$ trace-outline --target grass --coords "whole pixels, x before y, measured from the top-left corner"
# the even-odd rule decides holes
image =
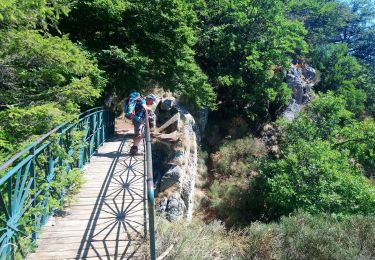
[[[157,225],[156,244],[158,255],[159,255],[166,251],[172,244],[174,246],[165,259],[184,259],[188,260],[207,259],[243,259],[244,248],[242,248],[244,238],[240,232],[231,231],[227,231],[219,220],[206,225],[203,221],[196,219],[190,222],[183,220],[171,223],[162,218],[157,218]]]
[[[369,259],[375,259],[375,217],[367,217],[355,215],[350,216],[320,215],[312,215],[305,213],[299,213],[293,216],[284,217],[278,222],[268,224],[259,222],[254,222],[249,226],[239,230],[226,230],[221,222],[217,221],[207,224],[195,218],[192,222],[182,221],[171,223],[161,218],[157,219],[157,251],[159,255],[166,251],[169,246],[173,245],[172,249],[165,259],[271,259],[279,260],[289,259],[293,260],[328,259],[336,260]]]

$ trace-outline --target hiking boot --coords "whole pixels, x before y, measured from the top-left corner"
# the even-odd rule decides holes
[[[138,150],[138,147],[136,146],[132,146],[130,150],[130,154],[134,155],[137,154]]]

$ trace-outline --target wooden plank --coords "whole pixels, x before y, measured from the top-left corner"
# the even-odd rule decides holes
[[[165,123],[160,127],[156,129],[156,132],[160,132],[159,133],[163,131],[171,125],[177,121],[181,120],[180,119],[180,114],[179,112],[177,113]]]

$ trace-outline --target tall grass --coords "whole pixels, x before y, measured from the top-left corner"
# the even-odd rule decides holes
[[[165,259],[184,259],[188,260],[207,259],[243,259],[244,247],[243,249],[244,239],[240,232],[231,231],[227,231],[219,221],[215,221],[207,225],[203,222],[197,219],[190,222],[183,220],[171,223],[162,218],[157,218],[157,226],[156,243],[158,255],[162,254],[164,252],[172,245],[174,246]]]
[[[351,216],[347,217],[328,215],[312,215],[305,213],[300,213],[293,216],[283,218],[278,222],[267,224],[259,222],[254,222],[249,226],[241,230],[233,231],[226,230],[220,222],[215,221],[207,225],[203,222],[196,219],[189,223],[185,221],[170,223],[162,219],[158,219],[157,230],[157,247],[159,255],[173,244],[173,248],[165,259],[262,259],[266,260],[271,259],[279,260],[288,259],[294,260],[327,259],[337,260],[368,259],[375,259],[375,217]]]

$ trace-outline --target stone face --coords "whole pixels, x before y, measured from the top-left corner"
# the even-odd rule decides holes
[[[167,209],[168,199],[167,197],[164,197],[160,198],[159,202],[156,206],[156,212],[160,214],[165,213]]]
[[[166,99],[162,99],[161,102],[160,109],[162,110],[169,111],[174,107],[176,106],[176,102],[174,98],[164,98]]]
[[[206,107],[206,109],[202,109],[200,110],[196,113],[198,126],[199,126],[200,133],[204,133],[208,120],[208,117],[209,111]]]
[[[180,179],[183,174],[183,170],[178,166],[172,166],[163,176],[161,179],[160,185],[159,187],[159,191],[161,191],[161,192],[172,186],[180,181]]]
[[[311,81],[315,79],[316,75],[316,70],[310,66],[306,64],[302,69],[302,73],[306,80],[307,80]]]
[[[159,121],[155,123],[159,128],[155,130],[159,133],[154,134],[154,142],[164,144],[169,143],[168,156],[162,156],[167,159],[162,165],[168,165],[167,169],[161,171],[161,176],[160,181],[157,185],[157,191],[161,197],[158,206],[158,213],[166,216],[169,220],[173,221],[183,217],[191,219],[194,207],[195,178],[197,173],[198,147],[200,132],[195,120],[191,114],[185,109],[175,102],[174,98],[167,98],[162,100],[157,109],[157,118]],[[174,135],[179,139],[166,138],[166,135],[170,135],[171,127]],[[158,149],[158,144],[152,148]],[[174,194],[168,194],[172,189]]]
[[[286,80],[288,85],[293,91],[292,97],[288,106],[283,113],[282,117],[290,121],[293,121],[298,113],[299,113],[303,105],[308,104],[311,100],[312,88],[316,83],[317,74],[316,70],[307,64],[295,64],[289,69]]]
[[[297,104],[302,104],[303,92],[302,69],[298,67],[294,66],[289,70],[289,71],[287,75],[287,84],[292,88],[293,92],[293,99],[296,100]]]
[[[186,207],[184,201],[183,201],[178,193],[174,193],[168,200],[166,211],[166,216],[169,221],[174,221],[178,220],[182,218],[186,209]]]

